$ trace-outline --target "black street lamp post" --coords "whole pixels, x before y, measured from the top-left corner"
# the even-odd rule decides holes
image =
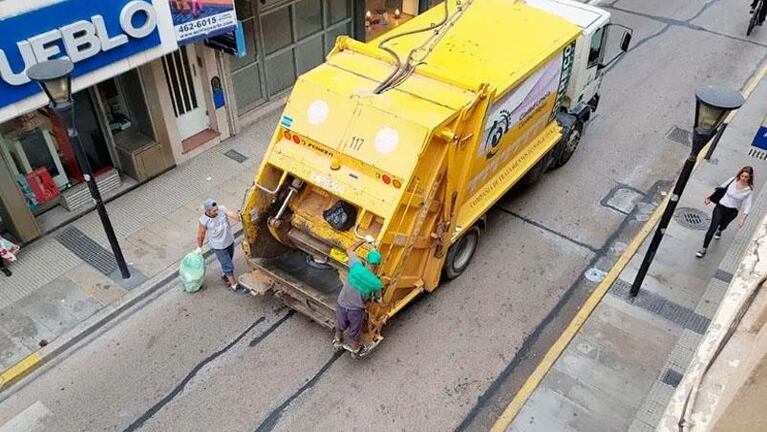
[[[696,92],[696,106],[693,137],[691,152],[685,162],[669,200],[633,283],[629,294],[632,299],[637,295],[679,201],[696,163],[698,156],[705,145],[714,135],[723,131],[720,127],[727,113],[742,106],[745,101],[739,92],[723,87],[710,85],[699,88]]]
[[[123,278],[130,279],[130,273],[116,237],[90,166],[87,156],[84,150],[75,125],[74,107],[71,89],[71,73],[74,67],[72,62],[67,59],[56,59],[38,63],[32,66],[26,71],[27,75],[31,80],[36,81],[45,92],[50,101],[50,106],[58,115],[67,129],[68,135],[79,166],[82,170],[84,179],[95,202],[96,208],[117,263]]]

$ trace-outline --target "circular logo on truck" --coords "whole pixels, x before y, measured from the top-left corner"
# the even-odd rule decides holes
[[[315,126],[319,126],[326,121],[329,115],[329,106],[325,101],[321,100],[316,100],[310,104],[307,110],[307,116],[309,123]]]
[[[397,149],[399,137],[397,131],[390,127],[386,127],[378,131],[375,138],[374,143],[376,151],[382,154],[387,155],[392,153]]]

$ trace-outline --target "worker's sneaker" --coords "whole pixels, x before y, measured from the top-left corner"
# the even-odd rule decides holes
[[[332,343],[333,347],[335,351],[339,351],[344,349],[343,344],[343,342],[340,338],[334,337]]]
[[[239,289],[239,285],[238,283],[234,283],[229,286],[229,289],[234,292],[238,290]]]
[[[351,351],[351,357],[354,359],[359,359],[365,357],[369,352],[369,351],[368,347],[363,344],[360,348],[355,351]]]
[[[721,230],[717,230],[714,235],[713,238],[717,240],[721,239],[722,232]]]
[[[704,249],[706,248],[700,250],[696,253],[696,257],[698,258],[702,258],[706,255],[707,249]]]

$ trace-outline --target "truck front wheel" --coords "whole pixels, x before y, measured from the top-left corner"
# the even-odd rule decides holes
[[[569,129],[567,133],[557,145],[554,151],[554,158],[549,168],[551,170],[562,167],[569,161],[579,144],[582,135],[583,123],[579,122],[575,122]]]
[[[451,280],[456,278],[462,274],[468,267],[474,254],[478,247],[480,236],[480,230],[478,226],[474,225],[455,243],[449,249],[443,268],[443,274],[446,279]]]

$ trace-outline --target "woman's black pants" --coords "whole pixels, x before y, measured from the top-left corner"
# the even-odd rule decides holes
[[[717,204],[714,208],[710,225],[704,239],[703,248],[707,248],[712,238],[716,231],[724,231],[731,222],[737,217],[738,211],[737,209],[724,206]]]

